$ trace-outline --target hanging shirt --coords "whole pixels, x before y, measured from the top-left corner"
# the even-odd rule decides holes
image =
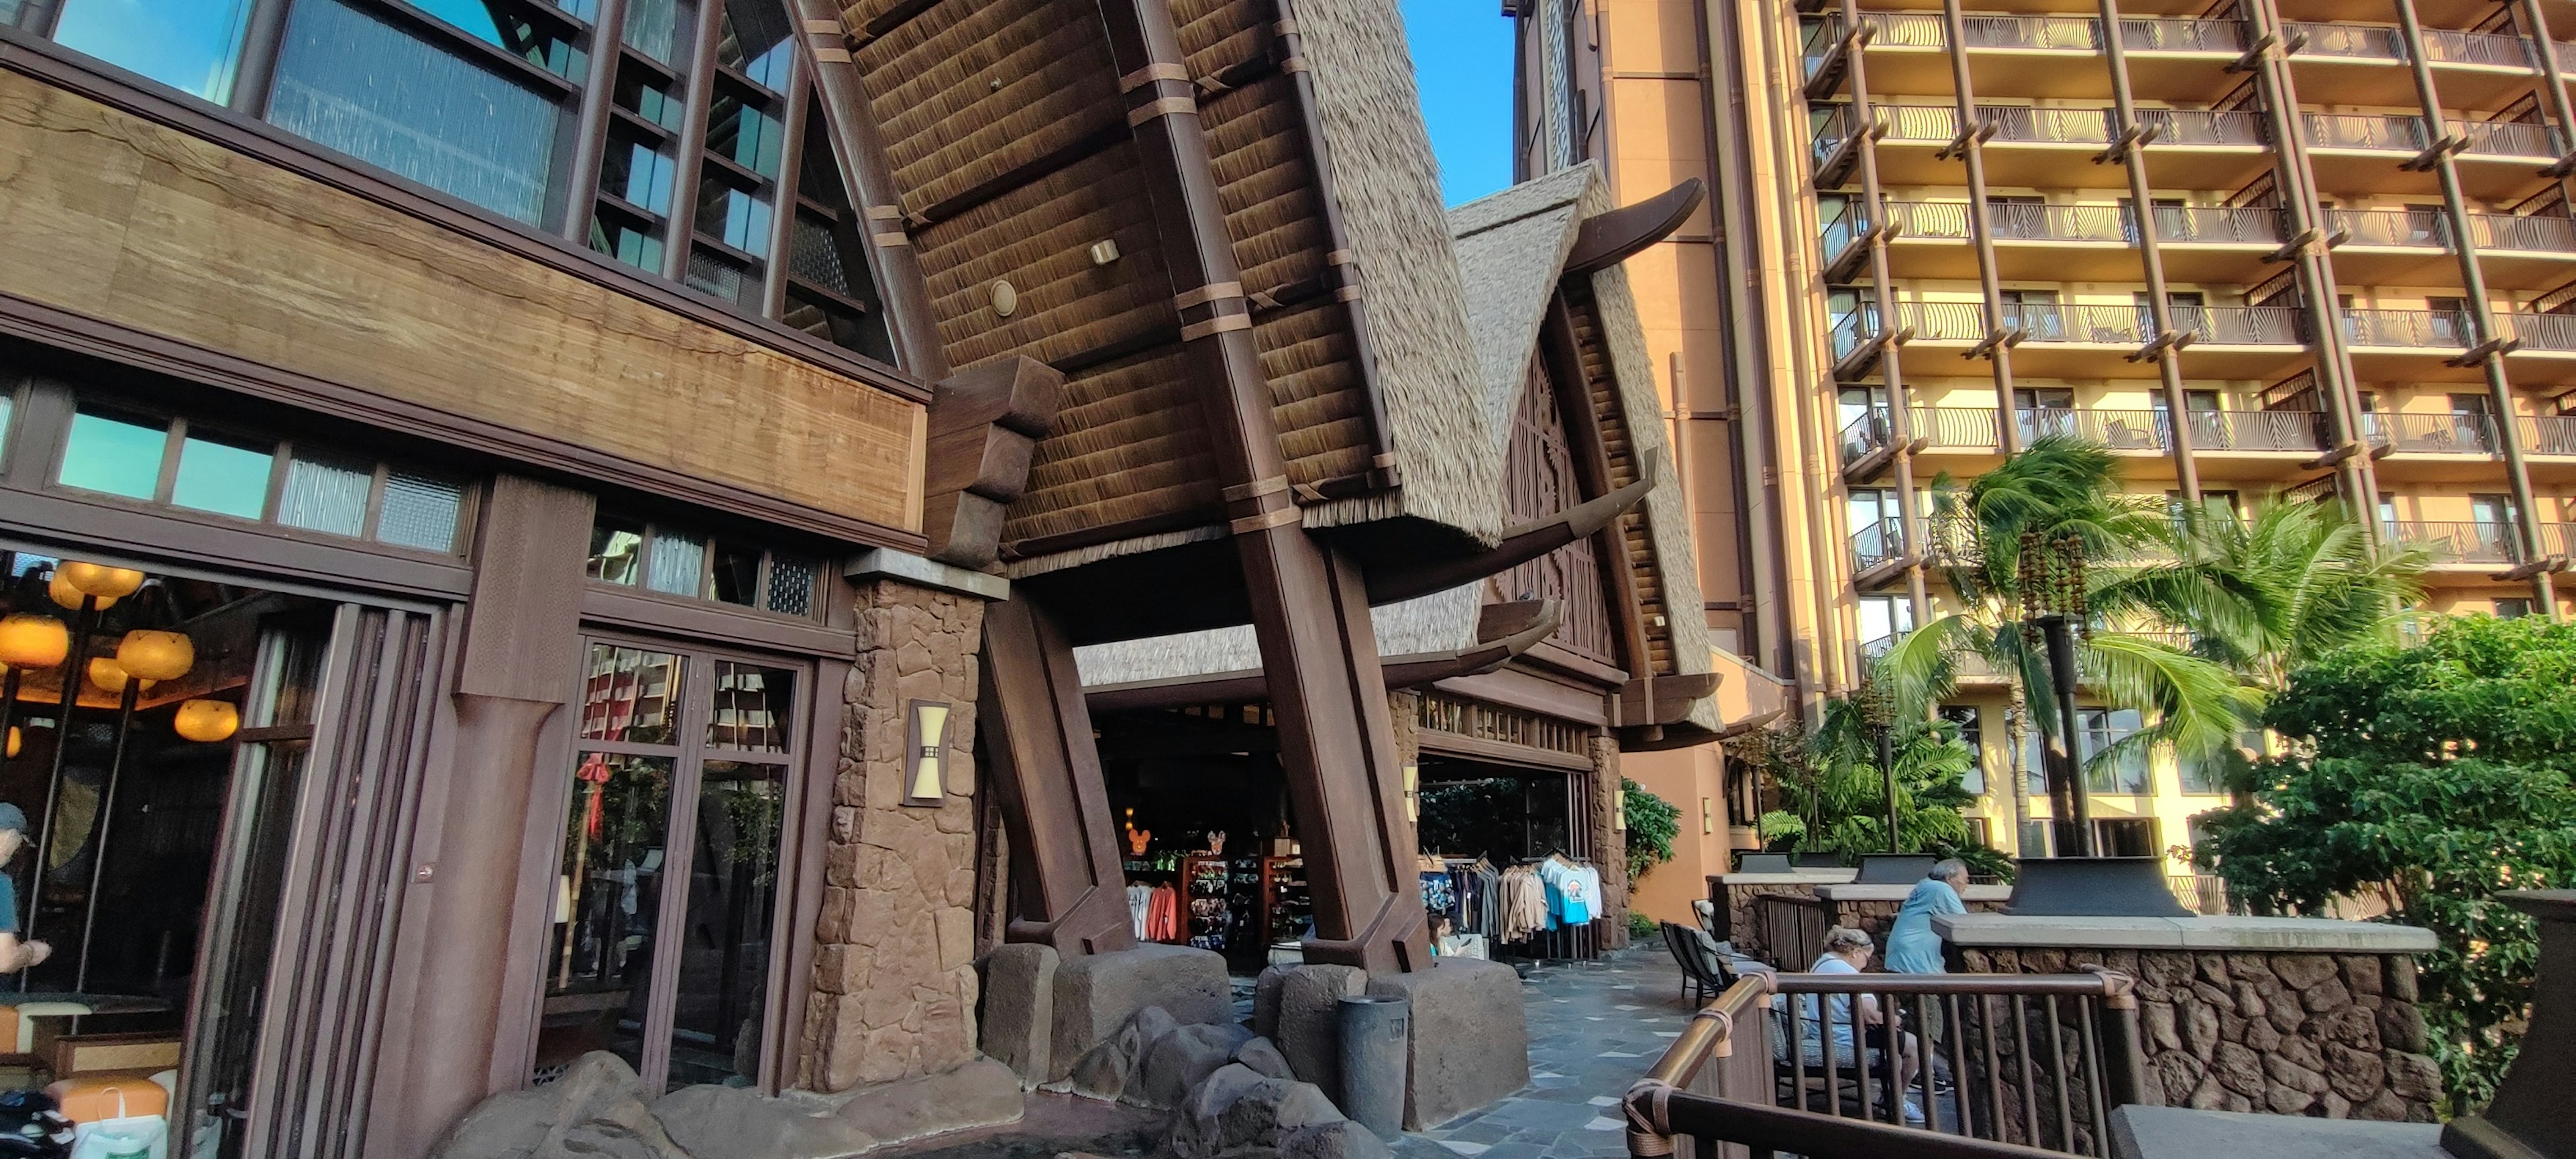
[[[1592,918],[1598,903],[1598,877],[1596,872],[1587,881],[1585,868],[1561,859],[1552,859],[1541,864],[1537,872],[1548,890],[1549,929],[1565,925],[1587,924]]]
[[[1888,938],[1885,965],[1892,972],[1919,974],[1947,973],[1940,938],[1932,927],[1932,917],[1941,914],[1963,914],[1967,912],[1958,894],[1945,880],[1927,877],[1914,887],[1895,918]]]
[[[1147,940],[1149,936],[1149,915],[1153,894],[1152,887],[1139,883],[1131,883],[1126,889],[1126,899],[1131,918],[1133,936],[1140,940]]]

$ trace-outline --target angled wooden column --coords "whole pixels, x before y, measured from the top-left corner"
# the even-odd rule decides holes
[[[1246,301],[1224,221],[1198,106],[1170,11],[1163,0],[1101,0],[1101,9],[1170,277],[1192,378],[1203,387],[1202,403],[1270,688],[1294,817],[1304,845],[1317,931],[1306,947],[1307,961],[1356,965],[1380,973],[1429,965],[1426,919],[1410,876],[1413,854],[1364,581],[1357,567],[1306,536],[1289,485]]]
[[[1111,813],[1071,645],[1049,615],[1024,597],[987,605],[984,618],[979,718],[992,787],[1004,812],[1018,884],[1015,910],[1004,934],[1008,940],[1045,943],[1068,955],[1128,949],[1135,944]]]

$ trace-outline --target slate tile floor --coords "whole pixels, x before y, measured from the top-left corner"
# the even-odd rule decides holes
[[[1593,961],[1552,963],[1541,967],[1522,983],[1530,1037],[1531,1086],[1488,1107],[1424,1132],[1406,1135],[1394,1148],[1400,1159],[1602,1159],[1627,1154],[1623,1122],[1616,1101],[1680,1033],[1692,1008],[1681,999],[1679,970],[1658,939]]]

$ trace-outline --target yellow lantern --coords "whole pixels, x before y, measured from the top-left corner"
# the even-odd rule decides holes
[[[55,575],[80,593],[106,601],[132,595],[142,584],[145,576],[140,571],[78,561],[64,561],[55,570]]]
[[[122,694],[131,676],[127,670],[112,657],[96,657],[89,660],[87,670],[90,683],[112,694]]]
[[[118,601],[113,597],[94,597],[82,591],[58,571],[48,584],[48,595],[58,606],[75,611],[82,607],[85,599],[94,601],[93,606],[98,610],[105,610]]]
[[[230,702],[202,699],[191,699],[182,703],[175,712],[174,729],[181,738],[200,743],[213,743],[229,739],[239,728],[238,710]]]
[[[0,662],[21,669],[46,669],[62,664],[68,655],[69,639],[67,627],[62,621],[49,616],[23,613],[0,618]]]
[[[122,638],[116,650],[116,661],[126,672],[149,681],[175,680],[187,674],[194,662],[193,642],[181,632],[137,629],[130,631]]]
[[[23,736],[20,728],[12,725],[7,732],[5,748],[5,757],[13,759],[19,755],[23,746]]]

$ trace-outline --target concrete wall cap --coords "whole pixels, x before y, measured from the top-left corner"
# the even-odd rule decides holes
[[[1857,868],[1811,870],[1788,873],[1732,873],[1717,876],[1714,880],[1724,886],[1751,885],[1813,885],[1851,882],[1857,874]]]
[[[1885,901],[1902,902],[1908,898],[1915,886],[1911,884],[1878,884],[1830,883],[1816,886],[1814,891],[1819,898],[1840,902],[1874,902]],[[2010,897],[2011,887],[1997,884],[1970,884],[1961,896],[1963,901],[2001,901]]]
[[[2065,947],[2164,948],[2250,951],[2306,951],[2347,953],[2427,953],[2437,946],[2435,935],[2421,928],[2324,918],[2205,916],[2185,918],[2137,917],[2074,917],[1972,913],[1935,916],[1933,926],[1946,941],[1966,947]]]
[[[879,547],[864,550],[853,557],[845,574],[853,583],[863,583],[873,579],[890,578],[924,587],[967,595],[990,601],[1009,599],[1009,582],[1004,578],[955,566],[897,550]]]

